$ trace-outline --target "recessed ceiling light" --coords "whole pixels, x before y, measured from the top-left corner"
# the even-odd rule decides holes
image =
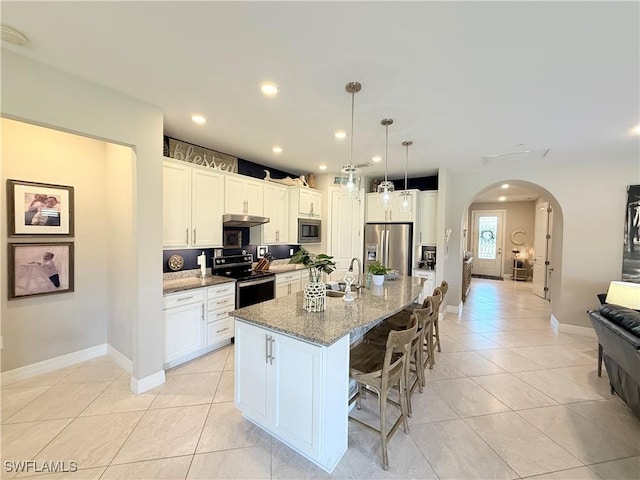
[[[282,147],[276,145],[276,146],[273,147],[272,150],[274,153],[282,153]]]
[[[502,189],[506,189],[509,188],[510,185],[506,183],[504,184],[502,184],[501,187]]]
[[[376,163],[381,161],[382,159],[382,157],[377,155],[377,156],[372,157],[372,161]]]
[[[260,88],[262,92],[265,96],[271,97],[275,96],[278,92],[278,88],[277,85],[272,82],[262,82]]]
[[[499,199],[499,201],[505,201],[506,199],[506,197],[504,196],[500,196]]]
[[[327,165],[323,164],[322,164],[320,165],[319,166],[319,170],[323,171],[327,169]]]
[[[334,135],[336,139],[337,139],[341,140],[346,138],[346,132],[344,131],[336,131]]]
[[[631,130],[632,134],[639,135],[640,135],[640,124],[639,124]]]
[[[204,116],[198,115],[192,115],[192,121],[197,124],[204,124],[206,123],[206,119]]]

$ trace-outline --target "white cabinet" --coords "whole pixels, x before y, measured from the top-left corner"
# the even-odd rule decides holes
[[[266,244],[288,243],[290,241],[289,236],[289,192],[288,188],[272,184],[264,184],[264,208],[265,214],[271,221],[261,226],[262,230],[262,242]]]
[[[322,194],[317,190],[304,187],[295,187],[290,189],[290,202],[291,212],[296,219],[299,217],[310,218],[320,218],[322,213]]]
[[[306,274],[306,270],[298,270],[290,272],[276,274],[276,298],[279,298],[288,295],[294,294],[298,292],[302,289],[302,274]]]
[[[437,191],[428,191],[419,193],[419,219],[417,227],[418,236],[417,243],[420,244],[428,244],[435,245],[437,242],[437,201],[438,195]]]
[[[216,195],[220,195],[224,187],[224,178],[220,173],[171,161],[165,160],[163,164],[163,247],[213,247],[222,245],[222,219],[223,209],[220,202],[211,202]]]
[[[228,314],[235,309],[235,282],[230,282],[207,288],[207,306],[206,329],[206,346],[212,346],[229,339],[234,336],[234,319]]]
[[[415,277],[419,277],[424,279],[423,287],[417,299],[417,303],[422,303],[425,297],[432,295],[435,288],[435,271],[431,270],[420,270],[414,269],[412,275]]]
[[[209,287],[192,289],[164,296],[165,342],[165,368],[169,368],[185,362],[209,352],[226,343],[234,336],[234,319],[228,314],[235,309],[235,282],[229,282]]]
[[[177,360],[188,357],[205,346],[205,330],[204,297],[202,289],[197,289],[164,296],[165,342],[165,366],[172,366],[181,362]]]
[[[417,190],[410,190],[410,199],[411,207],[410,212],[401,212],[402,197],[399,191],[393,194],[394,199],[391,208],[385,209],[379,202],[379,198],[377,193],[368,193],[366,196],[366,223],[381,222],[415,222],[416,218]]]
[[[264,211],[263,205],[264,199],[264,181],[252,180],[245,176],[239,175],[225,175],[225,192],[224,213],[231,214],[256,215],[262,216]]]
[[[236,324],[235,372],[235,405],[248,418],[327,471],[332,471],[347,447],[348,370],[343,366],[348,365],[349,336],[347,335],[329,347],[312,344],[237,319]],[[344,361],[342,368],[338,367],[340,361]]]

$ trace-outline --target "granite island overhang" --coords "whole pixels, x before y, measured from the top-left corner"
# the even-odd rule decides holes
[[[421,290],[423,279],[415,277],[400,277],[385,282],[382,286],[362,290],[353,302],[346,302],[341,298],[327,297],[327,311],[314,313],[303,311],[301,292],[230,312],[235,319],[235,404],[245,417],[279,439],[305,457],[328,472],[333,470],[347,450],[349,379],[349,351],[352,335],[359,335],[414,302]]]

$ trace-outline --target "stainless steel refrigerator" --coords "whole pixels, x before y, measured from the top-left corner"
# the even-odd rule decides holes
[[[364,247],[365,273],[367,270],[367,265],[372,262],[377,260],[389,269],[398,270],[400,275],[411,276],[412,270],[412,224],[408,223],[366,223],[364,233]]]

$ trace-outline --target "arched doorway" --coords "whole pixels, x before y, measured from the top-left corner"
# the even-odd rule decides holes
[[[531,285],[531,292],[549,301],[557,294],[561,284],[553,279],[559,277],[562,261],[562,239],[563,221],[560,205],[551,193],[537,184],[520,180],[505,179],[490,184],[478,190],[467,205],[461,221],[461,242],[465,257],[473,257],[472,275],[499,280],[523,282]]]

